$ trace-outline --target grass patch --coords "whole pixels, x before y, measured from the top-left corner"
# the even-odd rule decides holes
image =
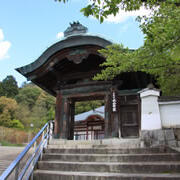
[[[0,145],[3,146],[11,146],[18,147],[16,146],[20,147],[23,147],[25,145],[21,144],[14,144],[7,141],[0,141]]]

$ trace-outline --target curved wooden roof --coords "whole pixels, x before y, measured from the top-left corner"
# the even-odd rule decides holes
[[[104,48],[108,45],[112,44],[111,42],[101,37],[92,35],[84,34],[79,34],[81,35],[77,35],[69,36],[66,38],[54,44],[45,51],[43,53],[38,59],[33,62],[29,64],[16,69],[17,71],[28,78],[28,74],[31,73],[45,64],[49,59],[51,57],[59,51],[60,51],[67,48],[72,48],[78,46],[82,46],[91,45],[98,46]]]
[[[111,42],[101,37],[95,35],[91,35],[86,33],[80,33],[78,34],[73,34],[66,37],[60,41],[54,44],[47,49],[42,54],[38,59],[33,62],[29,64],[16,69],[20,73],[28,79],[48,92],[53,95],[56,95],[56,90],[55,90],[58,85],[59,81],[66,81],[69,85],[69,81],[75,81],[76,77],[86,78],[86,76],[91,77],[95,75],[96,73],[100,71],[99,65],[104,61],[104,58],[99,55],[98,50],[104,48],[108,45],[112,44]]]

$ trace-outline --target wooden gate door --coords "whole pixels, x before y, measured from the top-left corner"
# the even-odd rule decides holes
[[[120,106],[120,117],[121,127],[121,131],[122,137],[131,138],[135,137],[139,137],[139,129],[138,112],[138,105],[122,105],[124,106]]]

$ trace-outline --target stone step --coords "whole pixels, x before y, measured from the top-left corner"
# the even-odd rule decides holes
[[[50,139],[52,140],[48,143],[51,145],[79,145],[114,145],[131,144],[139,144],[141,142],[140,139],[136,138],[127,139],[111,138],[109,139],[93,140],[70,140]]]
[[[74,172],[56,171],[37,170],[34,172],[34,176],[33,179],[36,180],[179,180],[180,178],[180,174],[174,174],[176,173],[171,174],[167,172],[164,172],[163,174],[155,173],[157,174],[150,173],[152,174],[144,174],[126,173],[128,174],[122,173],[110,173],[102,172],[104,173],[98,172]]]
[[[62,148],[66,149],[64,148],[72,149],[76,149],[74,148],[79,149],[77,148],[84,149],[88,149],[93,148],[97,149],[97,148],[101,149],[110,148],[116,149],[121,148],[119,149],[125,148],[123,149],[128,148],[140,148],[140,146],[138,145],[131,146],[125,145],[127,146],[123,145],[111,145],[113,146],[105,145],[48,145],[48,148]]]
[[[178,152],[169,148],[160,147],[158,148],[137,148],[121,149],[117,148],[113,149],[109,148],[101,149],[103,148],[49,148],[45,149],[45,153],[53,153],[70,154],[103,154],[137,154],[141,153],[145,154],[154,153],[174,152]]]
[[[138,161],[142,162],[146,161],[150,162],[155,161],[180,161],[180,155],[177,153],[170,153],[152,154],[111,154],[67,154],[49,153],[44,153],[42,159],[43,160],[49,161],[54,160],[66,161],[81,162],[85,161],[90,162],[138,162]]]
[[[114,139],[110,139],[94,140],[76,140],[78,141],[70,140],[59,140],[53,139],[51,140],[49,146],[48,144],[48,148],[95,148],[105,148],[109,147],[122,148],[139,148],[141,146],[141,142],[140,139],[126,139],[112,138]]]
[[[38,169],[45,170],[49,170],[51,169],[61,171],[76,171],[95,172],[102,172],[129,173],[175,173],[180,172],[180,162],[174,162],[170,161],[162,162],[123,162],[77,162],[54,161],[39,161],[38,164]]]

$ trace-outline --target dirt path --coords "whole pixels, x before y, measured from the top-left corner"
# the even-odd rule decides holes
[[[24,148],[25,147],[10,147],[0,146],[0,176],[2,173],[11,163],[18,155]]]

